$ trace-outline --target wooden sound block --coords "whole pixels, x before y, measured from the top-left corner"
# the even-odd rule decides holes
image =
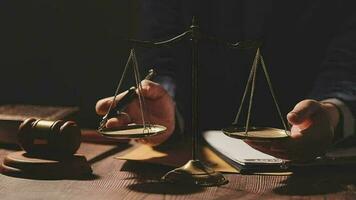
[[[92,172],[91,168],[87,161],[85,157],[81,155],[76,155],[59,158],[52,157],[46,156],[30,155],[24,151],[18,151],[20,152],[9,153],[5,158],[1,166],[1,172],[6,175],[14,176],[18,177],[40,179],[69,179],[82,178],[90,176]]]

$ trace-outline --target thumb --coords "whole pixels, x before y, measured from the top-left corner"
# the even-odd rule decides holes
[[[292,111],[288,113],[287,118],[289,123],[293,125],[309,126],[311,122],[311,116],[315,113],[320,109],[321,109],[320,105],[321,104],[314,100],[307,99],[300,102],[296,105]]]

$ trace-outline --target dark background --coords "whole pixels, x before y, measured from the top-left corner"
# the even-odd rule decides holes
[[[66,0],[34,0],[28,1],[0,0],[0,104],[25,104],[58,105],[81,106],[80,122],[82,126],[91,127],[97,126],[98,118],[95,113],[94,107],[97,100],[113,94],[119,79],[129,51],[128,44],[120,42],[119,38],[131,37],[135,31],[137,3],[131,0],[82,0],[78,1]]]

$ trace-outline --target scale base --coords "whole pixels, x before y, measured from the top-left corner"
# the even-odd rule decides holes
[[[162,177],[162,180],[166,181],[166,182],[182,184],[187,184],[201,186],[206,187],[223,185],[228,183],[228,180],[219,172],[217,172],[210,168],[204,165],[201,161],[197,160],[189,160],[186,164],[169,172]]]

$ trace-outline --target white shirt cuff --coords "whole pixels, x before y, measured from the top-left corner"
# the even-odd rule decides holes
[[[159,76],[155,78],[154,79],[155,82],[160,84],[168,93],[174,100],[175,95],[176,87],[174,82],[172,78],[167,76]]]
[[[355,120],[353,115],[350,110],[341,100],[334,98],[329,98],[331,99],[327,99],[320,101],[323,102],[328,102],[333,104],[339,108],[339,110],[343,113],[341,113],[343,116],[343,138],[345,138],[351,136],[355,134]]]

